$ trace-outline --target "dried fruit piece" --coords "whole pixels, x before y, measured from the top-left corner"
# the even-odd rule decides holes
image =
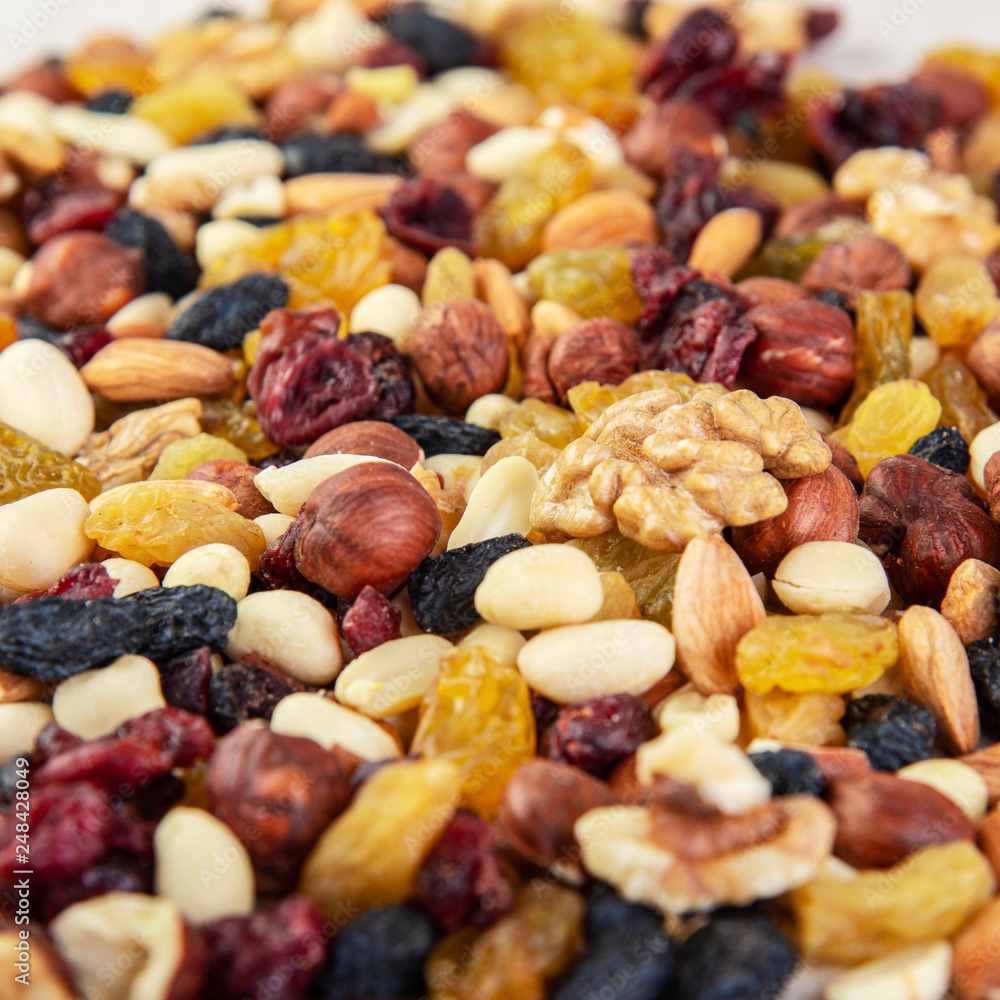
[[[199,419],[202,429],[213,436],[224,438],[247,454],[249,462],[257,462],[276,453],[281,448],[266,437],[256,417],[245,409],[228,400],[210,399],[204,401]]]
[[[360,593],[354,603],[344,615],[341,627],[344,640],[355,656],[374,648],[384,643],[401,637],[400,625],[403,612],[374,588],[367,585]]]
[[[920,377],[943,406],[939,423],[943,426],[954,425],[966,442],[970,442],[979,432],[997,421],[997,416],[988,404],[987,392],[981,387],[972,371],[960,359],[948,357]]]
[[[844,732],[840,725],[845,709],[843,698],[839,695],[812,693],[789,693],[776,688],[767,694],[760,694],[749,690],[745,692],[745,709],[748,733],[753,738],[773,739],[785,743],[814,747],[840,745],[844,743]]]
[[[656,727],[648,705],[642,697],[628,694],[615,694],[596,698],[562,709],[546,733],[546,754],[553,760],[567,763],[598,776],[604,776],[622,759],[633,753],[642,744],[656,735]]]
[[[65,488],[76,490],[88,502],[100,493],[101,484],[88,468],[50,449],[6,424],[0,423],[0,505],[13,502],[46,489]]]
[[[448,417],[417,414],[401,414],[391,418],[390,422],[416,440],[428,458],[440,454],[485,455],[488,450],[500,440],[500,433],[495,430]]]
[[[970,456],[967,441],[955,426],[941,426],[914,442],[908,453],[949,471],[964,475],[969,468]]]
[[[305,690],[304,685],[277,668],[261,655],[251,653],[239,660],[225,665],[211,676],[208,690],[207,713],[218,731],[227,732],[252,719],[270,719],[278,703],[286,697]]]
[[[172,442],[164,448],[148,478],[155,480],[181,479],[205,463],[222,460],[245,464],[248,456],[241,450],[223,438],[203,433]]]
[[[875,694],[852,700],[847,707],[843,722],[848,745],[865,751],[872,767],[878,770],[896,772],[907,765],[933,756],[937,726],[931,712],[923,706],[894,696]]]
[[[571,308],[582,318],[609,317],[631,326],[641,313],[642,305],[632,279],[629,256],[626,250],[616,245],[588,249],[557,250],[540,254],[528,265],[527,272],[532,288],[538,298],[559,302]]]
[[[944,257],[933,262],[923,275],[915,293],[916,311],[929,335],[943,347],[968,347],[987,324],[1000,313],[1000,298],[992,279],[982,261],[975,257]]]

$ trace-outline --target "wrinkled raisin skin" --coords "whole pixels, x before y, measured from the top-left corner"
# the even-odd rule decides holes
[[[456,454],[484,456],[489,448],[501,440],[500,432],[450,417],[406,414],[391,418],[389,422],[413,437],[424,451],[426,457],[442,454]]]
[[[161,222],[125,206],[112,218],[105,231],[109,237],[124,246],[142,249],[145,253],[144,264],[149,292],[164,292],[176,300],[194,289],[198,276],[198,268],[193,258],[179,249]]]
[[[392,194],[383,210],[383,216],[390,234],[418,250],[431,255],[448,246],[455,247],[470,256],[474,253],[473,238],[473,215],[468,205],[456,189],[429,176],[407,182]]]
[[[784,748],[776,751],[764,751],[749,754],[749,759],[757,769],[771,784],[772,794],[776,796],[805,794],[815,796],[821,795],[826,787],[826,779],[813,758],[808,753]]]
[[[977,695],[981,721],[991,733],[1000,733],[1000,650],[994,637],[971,643],[967,650],[970,668]]]
[[[158,665],[162,692],[168,705],[185,711],[203,715],[207,712],[209,683],[213,675],[211,659],[211,650],[205,645]]]
[[[305,691],[304,685],[275,667],[259,654],[252,653],[238,661],[228,664],[215,673],[209,684],[208,713],[218,732],[228,732],[249,719],[258,718],[269,720],[278,702],[291,694]]]
[[[920,438],[911,447],[908,453],[928,461],[949,471],[963,475],[967,472],[970,462],[970,454],[968,445],[957,428],[950,426],[943,426]]]
[[[619,761],[631,754],[641,745],[656,734],[656,726],[649,707],[642,697],[628,694],[616,694],[599,697],[562,709],[547,734],[546,746],[547,754],[551,759],[567,763],[598,776],[606,776]]]
[[[933,757],[937,727],[932,713],[924,706],[888,695],[868,695],[850,702],[842,722],[847,738],[847,745],[865,751],[873,769],[894,772],[909,764]]]
[[[61,597],[65,599],[84,600],[101,597],[112,597],[118,581],[112,579],[104,566],[98,563],[85,563],[79,565],[67,573],[47,590],[22,596],[12,603],[18,604],[42,597]]]

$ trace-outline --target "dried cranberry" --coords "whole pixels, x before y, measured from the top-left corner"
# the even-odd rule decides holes
[[[431,177],[422,177],[404,183],[391,195],[382,213],[389,231],[393,236],[423,252],[432,254],[447,246],[456,247],[469,255],[473,254],[472,213],[464,199],[454,188]]]
[[[327,606],[336,605],[337,598],[305,578],[298,570],[295,554],[296,543],[305,526],[304,519],[300,516],[289,525],[285,532],[266,547],[261,557],[258,571],[262,579],[273,589],[287,589],[306,593]]]
[[[780,115],[785,108],[784,84],[791,62],[789,54],[765,50],[741,57],[730,65],[709,70],[690,79],[678,92],[678,97],[688,100],[708,109],[724,124],[742,123],[745,116],[750,118],[751,132],[759,132],[759,118]]]
[[[123,195],[104,186],[98,177],[95,157],[81,156],[76,158],[70,167],[46,181],[40,189],[28,189],[24,197],[22,213],[26,223],[27,233],[33,243],[40,244],[54,236],[74,230],[101,230],[122,204]]]
[[[414,887],[414,902],[448,931],[469,924],[481,926],[491,923],[510,910],[513,904],[513,888],[501,869],[496,853],[496,838],[493,826],[467,811],[459,810],[453,817],[418,872]]]
[[[377,402],[366,416],[370,419],[387,421],[399,415],[412,413],[414,402],[414,387],[408,357],[400,353],[390,338],[374,332],[358,332],[350,335],[342,342],[369,365],[378,383],[379,393]]]
[[[342,632],[345,641],[355,655],[359,655],[388,641],[401,637],[400,625],[403,612],[372,586],[365,586],[344,616],[342,624]]]
[[[70,359],[77,368],[81,368],[100,350],[112,342],[112,337],[103,326],[95,325],[87,325],[73,328],[55,339],[54,344],[60,350]]]
[[[304,685],[275,667],[263,656],[252,652],[242,659],[223,667],[211,679],[209,687],[209,716],[219,732],[227,732],[251,718],[270,719],[276,705],[283,697],[306,690]]]
[[[68,906],[110,892],[128,892],[153,894],[153,866],[149,858],[112,850],[80,876],[78,880],[57,882],[45,887],[42,915],[45,920],[50,920]]]
[[[112,597],[118,581],[112,579],[103,565],[95,563],[83,563],[69,571],[47,590],[27,594],[17,599],[14,603],[20,603],[41,597],[59,596],[69,599],[88,599],[100,597]]]
[[[272,907],[261,907],[249,916],[224,918],[201,926],[198,932],[207,949],[206,975],[201,995],[216,1000],[242,1000],[267,996],[268,1000],[296,1000],[303,996],[314,975],[326,958],[323,916],[311,900],[303,896],[292,895]]]
[[[840,13],[836,10],[828,9],[813,9],[806,12],[805,28],[807,37],[811,43],[822,39],[835,31],[840,21]]]
[[[598,776],[606,775],[617,763],[655,735],[656,728],[649,706],[640,696],[627,694],[616,694],[596,698],[563,709],[548,732],[547,755],[554,760],[568,763]]]
[[[531,697],[531,706],[536,725],[536,730],[540,735],[556,720],[561,710],[558,704],[539,694],[533,693]]]
[[[207,712],[209,683],[213,675],[211,660],[211,649],[207,646],[203,646],[159,665],[161,688],[167,704],[184,711],[203,715]]]

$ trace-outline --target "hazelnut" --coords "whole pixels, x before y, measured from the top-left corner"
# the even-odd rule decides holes
[[[506,382],[509,358],[508,338],[494,312],[489,306],[475,299],[460,297],[434,303],[420,314],[412,329],[409,342],[409,353],[431,400],[450,413],[463,413],[475,399],[488,393],[500,391]]]
[[[340,597],[353,601],[367,584],[388,595],[398,588],[436,543],[443,523],[432,498],[408,472],[389,462],[361,463],[327,479],[313,490],[302,509],[303,527],[295,546],[296,565],[304,577]]]
[[[856,492],[860,494],[864,485],[864,478],[861,473],[857,461],[842,442],[828,435],[821,432],[820,436],[830,449],[832,464],[848,478],[854,487]]]
[[[94,232],[69,232],[48,239],[33,257],[33,270],[24,300],[25,308],[44,322],[59,329],[90,324],[102,324],[127,303],[146,291],[143,251],[122,246],[102,234]]]
[[[784,238],[812,234],[826,224],[838,218],[855,218],[860,221],[863,214],[863,207],[858,203],[833,194],[807,200],[785,210],[779,219],[772,234],[774,238]]]
[[[639,354],[635,335],[623,324],[609,317],[583,320],[553,342],[547,357],[547,375],[560,399],[564,402],[568,389],[585,381],[593,380],[603,384],[617,384],[636,371]]]
[[[307,126],[309,116],[323,112],[340,90],[340,85],[334,77],[320,74],[296,77],[278,85],[268,97],[264,107],[264,120],[262,133],[269,141],[277,143],[293,132]]]
[[[837,308],[814,300],[804,300],[780,305],[763,305],[752,308],[746,315],[757,330],[757,338],[748,347],[741,366],[741,375],[749,387],[762,396],[785,396],[804,406],[823,407],[835,405],[843,400],[854,379],[854,332],[849,314]]]
[[[230,490],[236,498],[237,503],[234,510],[244,517],[252,520],[266,514],[274,513],[275,509],[254,484],[254,477],[261,471],[257,467],[237,461],[220,459],[203,463],[185,476],[186,479],[199,480],[220,484]]]
[[[857,535],[859,519],[858,499],[851,481],[837,467],[831,466],[821,473],[783,483],[789,505],[782,514],[750,525],[734,527],[732,531],[732,544],[751,575],[761,572],[771,578],[784,557],[799,545],[814,541],[853,541]]]
[[[906,258],[898,247],[887,239],[871,234],[864,234],[849,243],[837,242],[827,244],[816,257],[802,276],[801,283],[805,288],[818,292],[831,288],[846,295],[851,306],[856,304],[858,295],[862,290],[885,291],[909,288],[912,277],[912,271]]]
[[[1000,319],[995,319],[984,327],[969,348],[965,359],[967,365],[981,385],[992,398],[1000,397]]]
[[[425,176],[435,176],[464,171],[466,154],[472,148],[499,131],[498,127],[475,116],[465,109],[455,110],[441,121],[430,126],[418,135],[408,149],[410,159],[417,171]]]
[[[293,888],[302,862],[321,833],[346,806],[350,796],[347,776],[336,756],[311,739],[277,733],[258,721],[239,726],[218,742],[204,779],[213,814],[232,829],[248,850],[262,890],[283,893]]]
[[[661,177],[667,172],[672,158],[679,148],[688,148],[701,155],[720,157],[725,155],[726,144],[721,125],[712,113],[699,104],[682,100],[668,100],[639,116],[621,138],[622,147],[629,161],[650,176]]]
[[[996,452],[988,459],[984,467],[983,477],[987,496],[987,503],[994,521],[1000,519],[1000,452]]]
[[[303,457],[306,459],[321,455],[348,454],[371,456],[386,459],[409,470],[423,455],[420,445],[408,434],[391,424],[381,421],[362,421],[346,423],[324,434],[309,447]]]
[[[761,305],[782,305],[810,297],[809,293],[799,284],[785,279],[768,276],[754,276],[738,282],[735,287],[748,302],[751,307]]]

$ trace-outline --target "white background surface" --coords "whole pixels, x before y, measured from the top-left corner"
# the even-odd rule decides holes
[[[916,65],[922,50],[951,41],[964,41],[1000,49],[1000,2],[996,0],[838,0],[814,2],[812,6],[838,6],[844,13],[841,30],[818,51],[816,60],[836,71],[839,77],[851,82],[898,79]],[[74,48],[85,36],[102,31],[124,29],[139,36],[152,37],[165,28],[192,18],[210,8],[212,0],[0,0],[0,80],[33,60]],[[226,0],[226,6],[250,13],[264,8],[267,0]]]

